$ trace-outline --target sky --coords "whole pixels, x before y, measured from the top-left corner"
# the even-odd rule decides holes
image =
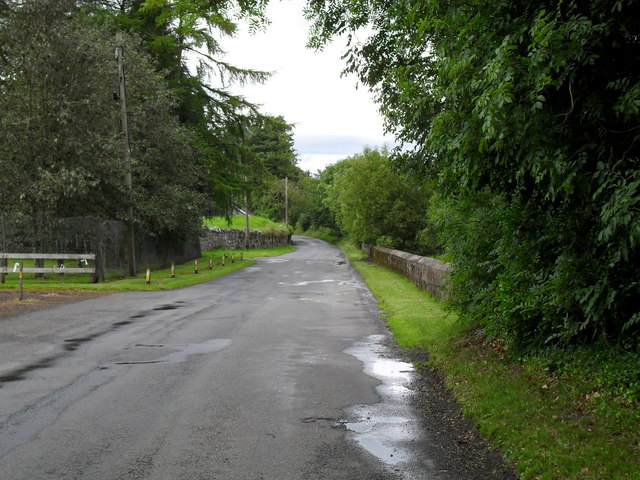
[[[305,0],[271,0],[266,11],[271,23],[264,32],[250,34],[245,25],[233,39],[222,38],[222,45],[227,54],[224,60],[236,66],[273,72],[273,76],[262,85],[231,86],[231,92],[245,96],[252,103],[262,105],[261,111],[272,116],[283,116],[287,122],[294,125],[295,148],[300,159],[299,167],[312,173],[324,169],[327,165],[362,151],[365,146],[393,145],[393,137],[384,134],[382,119],[370,94],[361,84],[357,89],[357,78],[353,76],[341,77],[344,61],[340,58],[345,50],[345,42],[339,39],[320,52],[306,48],[309,26],[302,13]]]

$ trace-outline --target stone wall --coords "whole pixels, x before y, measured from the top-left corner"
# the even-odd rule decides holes
[[[384,247],[363,245],[362,250],[377,263],[405,276],[411,280],[417,286],[430,292],[436,296],[442,298],[446,297],[448,294],[445,284],[446,275],[449,268],[449,264],[434,258],[424,257],[407,253],[402,251],[389,249]]]
[[[207,227],[200,238],[201,251],[206,251],[218,248],[223,248],[239,250],[244,248],[245,230],[241,229],[211,227]],[[275,231],[266,233],[256,230],[250,230],[249,235],[248,248],[254,249],[286,245],[290,243],[290,235],[286,232]]]

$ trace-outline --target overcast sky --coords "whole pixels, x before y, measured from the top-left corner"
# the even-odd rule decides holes
[[[266,13],[272,22],[265,31],[250,35],[245,26],[234,39],[223,39],[222,43],[227,53],[225,59],[232,65],[274,72],[274,76],[264,84],[232,88],[233,92],[244,96],[250,101],[261,105],[264,113],[275,116],[282,115],[288,123],[294,124],[295,147],[300,159],[299,167],[314,173],[329,164],[362,151],[364,146],[380,146],[393,143],[393,137],[383,135],[382,120],[368,91],[363,86],[356,90],[357,80],[354,76],[340,78],[344,63],[340,57],[344,50],[344,42],[334,42],[321,53],[305,48],[309,26],[302,13],[305,0],[271,0]]]

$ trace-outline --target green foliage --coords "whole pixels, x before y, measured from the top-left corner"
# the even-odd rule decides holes
[[[248,129],[246,141],[249,150],[257,159],[263,169],[276,179],[290,178],[288,180],[297,181],[303,172],[297,167],[298,159],[294,147],[293,126],[287,123],[283,117],[265,116],[257,119],[256,124]]]
[[[501,342],[489,340],[476,329],[469,330],[444,304],[418,288],[405,278],[369,262],[361,262],[362,252],[350,245],[341,245],[345,253],[362,275],[384,311],[386,320],[399,345],[429,352],[428,361],[417,363],[417,369],[436,369],[445,375],[447,384],[466,414],[490,443],[504,452],[523,479],[599,479],[608,478],[637,479],[637,426],[640,419],[638,404],[640,366],[638,352],[625,352],[606,343],[588,347],[548,348],[529,356],[524,362],[508,358]]]
[[[328,166],[315,177],[307,177],[301,184],[306,197],[307,203],[303,215],[300,219],[301,226],[304,231],[311,229],[331,231],[333,236],[339,237],[339,228],[333,213],[329,207],[327,197],[336,173],[347,167],[349,161],[345,159],[337,163]]]
[[[326,241],[330,243],[337,244],[341,239],[340,234],[334,230],[324,227],[311,226],[311,227],[304,231],[299,232],[300,234],[320,239]]]
[[[176,100],[173,110],[182,124],[187,125],[191,132],[198,160],[204,168],[204,181],[198,188],[204,190],[213,204],[209,206],[209,214],[229,214],[242,201],[247,188],[247,137],[257,123],[265,121],[258,111],[257,107],[239,96],[231,94],[228,87],[231,83],[260,82],[269,77],[268,73],[235,66],[225,61],[219,37],[235,35],[238,21],[247,21],[254,32],[269,22],[264,15],[265,0],[224,0],[213,2],[194,0],[171,0],[95,1],[85,0],[94,5],[94,19],[121,30],[129,31],[143,39],[144,47],[154,59],[156,70],[161,73]]]
[[[114,41],[109,31],[97,25],[70,1],[36,0],[12,11],[0,29],[5,57],[0,63],[0,83],[3,94],[0,99],[0,207],[3,211],[56,216],[97,215],[107,218],[125,219],[128,200],[135,204],[134,222],[151,235],[169,239],[198,231],[200,218],[208,206],[203,180],[207,168],[196,153],[193,136],[173,115],[174,99],[137,40],[132,37],[126,39],[128,107],[133,189],[130,197],[124,185],[119,103],[113,100],[112,93],[117,90],[118,80],[113,53]]]
[[[305,208],[302,191],[298,184],[303,178],[303,173],[297,165],[298,159],[294,148],[293,131],[293,126],[286,123],[283,117],[264,116],[256,119],[247,129],[242,156],[244,168],[245,190],[249,196],[248,209],[256,214],[270,218],[271,220],[284,223],[286,214],[285,207],[285,200],[288,190],[289,224],[295,224],[301,212]]]
[[[31,2],[1,2],[0,21],[0,210],[66,216],[92,214],[114,219],[125,219],[129,202],[135,204],[134,223],[160,241],[169,243],[198,232],[203,215],[230,213],[246,191],[247,164],[242,160],[253,126],[268,123],[281,136],[291,136],[290,127],[283,120],[260,117],[255,106],[225,90],[229,81],[262,81],[269,75],[224,63],[217,34],[234,35],[237,20],[248,20],[255,30],[266,23],[263,0],[205,2],[190,0],[81,0],[35,0]],[[116,32],[125,30],[124,61],[126,79],[133,186],[131,194],[125,189],[119,106],[117,99],[118,79],[113,55]],[[200,63],[194,73],[188,66],[187,52],[199,52]]]
[[[219,128],[227,123],[244,120],[244,109],[254,107],[240,97],[231,95],[226,89],[211,85],[225,85],[230,82],[261,81],[269,77],[267,73],[235,67],[222,59],[223,52],[219,42],[219,35],[232,36],[237,30],[236,19],[247,19],[256,30],[267,21],[264,15],[265,0],[224,0],[213,2],[205,2],[198,0],[138,0],[123,3],[111,0],[99,3],[98,11],[104,16],[109,17],[124,29],[138,34],[144,41],[147,50],[156,60],[158,70],[163,72],[170,87],[178,99],[176,111],[183,122],[205,129],[212,126]],[[187,65],[187,52],[198,56],[198,66],[193,74]],[[209,78],[215,82],[208,82]]]
[[[640,128],[640,75],[636,59],[640,56],[639,1],[499,1],[486,3],[454,1],[413,2],[310,0],[306,11],[315,22],[311,43],[319,47],[335,34],[351,34],[346,68],[374,91],[391,130],[412,149],[396,156],[397,164],[414,173],[435,178],[444,198],[436,214],[442,240],[453,254],[453,296],[466,317],[522,347],[558,342],[593,341],[603,335],[633,349],[640,337],[640,284],[638,236],[640,232]],[[357,42],[352,32],[368,24],[373,34],[364,42]]]
[[[366,148],[363,153],[352,157],[346,161],[346,166],[334,176],[333,182],[327,192],[327,204],[334,214],[340,228],[353,242],[374,244],[379,240],[386,245],[391,245],[403,250],[416,251],[416,236],[425,226],[425,215],[427,206],[428,192],[419,185],[411,182],[409,178],[393,170],[385,152]]]

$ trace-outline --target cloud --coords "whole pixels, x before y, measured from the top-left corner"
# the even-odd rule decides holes
[[[245,96],[249,101],[262,105],[262,112],[273,115],[282,115],[286,121],[295,125],[295,147],[299,154],[302,162],[310,162],[312,157],[314,166],[324,161],[331,163],[336,156],[346,157],[362,151],[363,146],[380,146],[394,140],[384,134],[380,115],[370,93],[363,87],[356,89],[357,79],[352,76],[340,76],[345,62],[340,58],[345,49],[345,43],[337,39],[321,52],[315,52],[306,48],[309,26],[302,13],[305,0],[269,2],[266,15],[273,21],[266,31],[251,35],[244,29],[234,38],[224,40],[223,45],[228,53],[226,60],[235,65],[274,72],[273,77],[261,85],[232,86],[232,92]]]
[[[345,135],[316,134],[318,135],[296,135],[295,140],[295,146],[299,153],[300,160],[299,165],[301,169],[315,173],[319,170],[323,170],[326,166],[359,153],[366,147],[381,147],[385,145],[391,147],[395,145],[392,141],[384,138],[372,137],[364,137]]]
[[[360,152],[366,146],[383,146],[371,143],[378,139],[361,137],[346,135],[338,135],[320,134],[318,135],[296,135],[295,141],[296,147],[306,154],[327,154],[340,155],[345,153],[349,155]]]
[[[348,155],[334,154],[305,154],[301,156],[300,161],[298,165],[303,171],[307,171],[314,174],[325,169],[329,165],[333,164],[348,157]]]

